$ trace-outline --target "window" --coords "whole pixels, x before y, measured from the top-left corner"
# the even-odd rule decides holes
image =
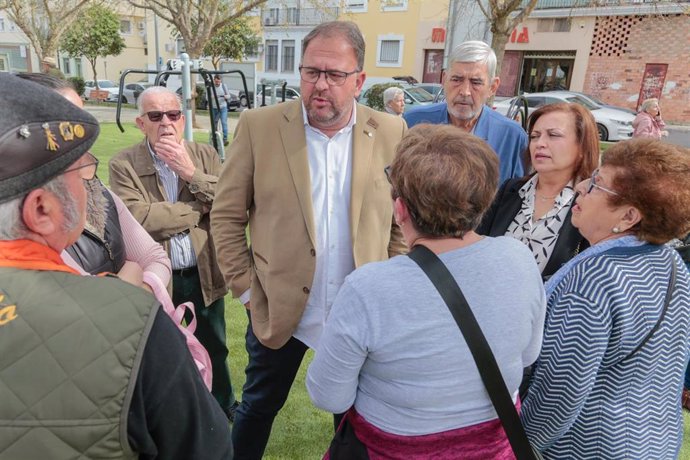
[[[278,40],[266,40],[265,49],[265,71],[270,72],[278,72]]]
[[[120,31],[122,34],[129,35],[132,33],[132,25],[130,20],[121,20],[120,23]]]
[[[379,36],[377,51],[377,66],[382,67],[402,67],[402,54],[404,41],[403,36],[397,35],[387,35],[385,36]]]
[[[0,55],[0,72],[9,72],[9,69],[7,55]]]
[[[299,23],[299,9],[295,7],[288,7],[287,10],[287,23],[293,25],[298,25]]]
[[[70,67],[70,58],[68,57],[63,57],[62,60],[62,72],[65,74],[71,74]]]
[[[571,18],[558,18],[554,19],[554,26],[553,31],[556,32],[570,32],[571,28]]]
[[[408,0],[381,0],[381,10],[386,12],[393,11],[407,11],[408,4]]]
[[[292,73],[295,69],[294,65],[295,57],[295,40],[283,40],[282,43],[281,72],[288,72]]]
[[[571,26],[571,18],[544,18],[542,19],[538,19],[537,26],[537,32],[570,32]]]
[[[75,75],[81,77],[83,77],[82,69],[82,65],[81,58],[76,58],[75,61]]]
[[[5,21],[4,23],[5,19],[0,17],[0,32],[4,32],[5,30]]]
[[[347,12],[351,12],[362,13],[367,12],[368,6],[368,0],[346,0],[345,8]]]

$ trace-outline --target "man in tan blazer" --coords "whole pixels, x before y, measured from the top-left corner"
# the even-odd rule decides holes
[[[233,294],[246,305],[251,319],[246,335],[249,362],[246,371],[247,379],[233,428],[236,459],[259,459],[263,454],[275,415],[283,406],[306,349],[316,347],[331,304],[345,277],[358,266],[403,252],[404,246],[399,230],[393,223],[391,194],[383,169],[392,161],[395,148],[407,128],[400,118],[372,110],[355,102],[365,79],[363,70],[364,41],[355,23],[337,21],[319,25],[304,38],[301,68],[301,99],[286,103],[243,112],[221,174],[211,215],[212,231],[222,272]],[[250,250],[245,231],[249,226]]]
[[[172,299],[175,305],[188,301],[194,303],[197,322],[195,335],[208,352],[211,359],[213,377],[212,393],[228,417],[232,418],[236,404],[227,363],[228,350],[226,344],[224,297],[227,290],[216,259],[216,251],[211,237],[209,212],[214,199],[221,163],[217,153],[212,147],[182,140],[184,117],[180,109],[180,101],[175,93],[164,87],[152,87],[143,92],[138,99],[140,115],[135,121],[146,137],[141,143],[124,150],[111,159],[109,166],[111,189],[121,198],[132,214],[154,239],[163,245],[171,260],[172,268]]]

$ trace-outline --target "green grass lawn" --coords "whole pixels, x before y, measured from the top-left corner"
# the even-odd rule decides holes
[[[307,367],[313,356],[313,352],[309,351],[300,369],[285,406],[276,419],[264,459],[269,460],[287,459],[294,460],[320,459],[327,448],[333,433],[332,415],[315,408],[310,402],[305,385],[305,375]],[[244,370],[247,363],[247,356],[244,346],[244,337],[247,325],[247,317],[244,307],[229,295],[226,298],[226,312],[227,336],[230,353],[229,362],[233,385],[237,398],[241,400],[241,390],[245,379]],[[141,141],[143,136],[133,123],[124,123],[125,133],[121,133],[114,123],[103,123],[101,127],[101,134],[91,150],[100,160],[98,175],[104,182],[108,182],[107,164],[110,158],[119,151]],[[684,411],[685,427],[684,440],[679,459],[690,460],[690,417],[688,412]],[[194,132],[194,139],[198,142],[208,142],[208,134],[204,132]]]

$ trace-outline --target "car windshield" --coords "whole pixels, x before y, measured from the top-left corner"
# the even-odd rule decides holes
[[[112,88],[117,87],[112,81],[106,80],[99,80],[98,82],[98,86],[101,88]]]
[[[595,103],[603,106],[607,104],[599,98],[592,95],[587,94],[586,97],[593,101]]]
[[[566,97],[566,100],[571,103],[576,103],[583,106],[589,110],[593,110],[601,108],[600,107],[583,98],[579,96],[568,96],[570,97]]]
[[[410,88],[406,88],[407,93],[413,98],[417,101],[422,103],[425,102],[432,102],[434,98],[430,93],[420,88],[412,87]]]

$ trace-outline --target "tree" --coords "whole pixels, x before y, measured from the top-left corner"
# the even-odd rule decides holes
[[[136,7],[153,11],[156,15],[174,26],[184,41],[186,52],[191,59],[197,59],[201,57],[204,49],[214,33],[229,24],[234,20],[241,17],[253,9],[263,4],[268,0],[198,0],[192,1],[170,0],[129,0],[129,3]],[[192,118],[193,125],[197,127],[196,118],[196,104],[192,103],[193,113]],[[196,93],[191,96],[196,99]]]
[[[156,15],[174,26],[184,41],[186,52],[192,60],[200,58],[207,43],[216,32],[253,9],[263,4],[268,0],[250,0],[246,1],[238,0],[231,1],[225,0],[201,0],[191,1],[169,0],[128,0],[133,6],[153,11]]]
[[[41,66],[41,70],[45,72],[56,67],[55,58],[62,35],[76,20],[80,12],[95,0],[0,0],[0,10],[6,10],[9,18],[19,27],[29,40],[36,53]]]
[[[502,63],[505,52],[505,47],[514,28],[528,18],[535,7],[538,0],[469,0],[465,1],[455,1],[451,2],[452,13],[457,18],[468,7],[472,7],[469,3],[477,6],[489,24],[492,35],[491,46],[495,53],[497,58],[497,62],[496,75],[500,75]]]
[[[221,29],[215,32],[206,45],[203,50],[203,54],[211,58],[214,69],[218,69],[221,58],[240,60],[246,55],[257,49],[261,39],[253,32],[246,18],[235,18]]]
[[[125,43],[120,34],[120,20],[118,15],[108,8],[100,5],[94,5],[83,11],[70,29],[65,33],[61,42],[61,48],[72,57],[85,57],[91,65],[95,85],[98,90],[96,64],[97,58],[120,54],[125,47]]]

